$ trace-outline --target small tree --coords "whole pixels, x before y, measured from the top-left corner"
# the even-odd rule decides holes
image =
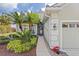
[[[13,18],[13,20],[12,21],[17,24],[18,24],[21,31],[23,30],[22,27],[23,20],[24,16],[22,13],[18,12],[14,12],[10,14],[7,14]]]
[[[29,25],[30,31],[33,24],[38,24],[40,21],[39,15],[36,13],[27,13]]]

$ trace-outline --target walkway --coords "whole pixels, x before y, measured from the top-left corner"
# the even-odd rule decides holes
[[[59,55],[49,50],[49,49],[43,37],[44,36],[39,36],[38,41],[37,47],[36,50],[36,55],[39,56],[68,56],[66,52],[61,51]]]
[[[43,37],[41,36],[39,36],[37,47],[36,54],[38,56],[50,56],[50,54],[47,47]]]

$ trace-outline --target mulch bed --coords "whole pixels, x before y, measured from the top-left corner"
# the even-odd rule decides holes
[[[15,53],[7,50],[6,48],[6,44],[2,44],[1,46],[0,44],[0,56],[36,56],[36,47],[34,48],[30,51],[29,52],[25,52],[18,54]]]

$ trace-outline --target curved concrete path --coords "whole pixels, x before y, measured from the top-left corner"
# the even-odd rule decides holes
[[[37,49],[36,52],[37,56],[50,56],[50,54],[48,50],[47,46],[44,40],[43,36],[39,36],[37,45]]]

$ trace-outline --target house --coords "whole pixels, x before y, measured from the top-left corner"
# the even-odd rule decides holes
[[[47,42],[50,47],[50,49],[52,49],[56,46],[59,46],[61,51],[65,51],[68,55],[79,55],[79,10],[78,6],[79,8],[79,3],[56,3],[52,5],[51,6],[47,5],[45,11],[45,16],[46,14],[45,19],[48,15],[48,17],[44,25],[44,36]]]

